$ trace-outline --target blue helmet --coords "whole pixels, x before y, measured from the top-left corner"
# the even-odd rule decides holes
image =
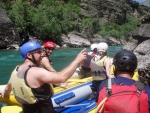
[[[26,54],[29,52],[33,51],[37,49],[40,49],[41,47],[41,46],[38,42],[32,41],[30,42],[28,42],[24,44],[20,47],[20,52],[22,57],[25,58],[26,58]]]

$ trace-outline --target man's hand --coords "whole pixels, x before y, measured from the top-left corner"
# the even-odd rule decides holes
[[[4,93],[3,96],[4,98],[9,99],[10,98],[10,94],[8,93]]]
[[[87,52],[85,51],[86,49],[85,47],[77,56],[75,60],[79,63],[86,59],[87,57]]]
[[[11,84],[10,80],[9,80],[4,90],[4,95],[3,93],[4,98],[9,99],[11,91],[12,91]]]

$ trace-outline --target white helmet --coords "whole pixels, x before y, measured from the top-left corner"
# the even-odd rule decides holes
[[[100,42],[98,45],[97,50],[99,52],[107,52],[108,48],[108,44],[104,42]]]
[[[96,48],[97,49],[98,44],[95,43],[91,45],[90,48],[92,50],[94,50]]]

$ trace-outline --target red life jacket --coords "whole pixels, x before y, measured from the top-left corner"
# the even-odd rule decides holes
[[[96,56],[96,53],[92,53],[91,55],[92,57]]]
[[[119,85],[114,83],[114,79],[108,79],[106,82],[106,87],[103,87],[99,94],[98,103],[99,104],[101,104],[101,106],[97,106],[100,108],[97,108],[99,112],[101,110],[102,112],[100,113],[148,113],[148,96],[145,91],[145,87],[143,83],[139,82],[134,82],[136,83],[130,86],[125,85],[121,84]],[[103,105],[103,109],[102,107]]]

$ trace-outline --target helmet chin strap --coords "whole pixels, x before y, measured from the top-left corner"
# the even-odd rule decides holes
[[[50,56],[46,53],[48,52],[45,52],[47,57],[48,57]]]
[[[27,59],[31,61],[35,66],[39,66],[36,60],[35,59],[34,55],[31,53],[32,57],[32,59],[27,57]]]

